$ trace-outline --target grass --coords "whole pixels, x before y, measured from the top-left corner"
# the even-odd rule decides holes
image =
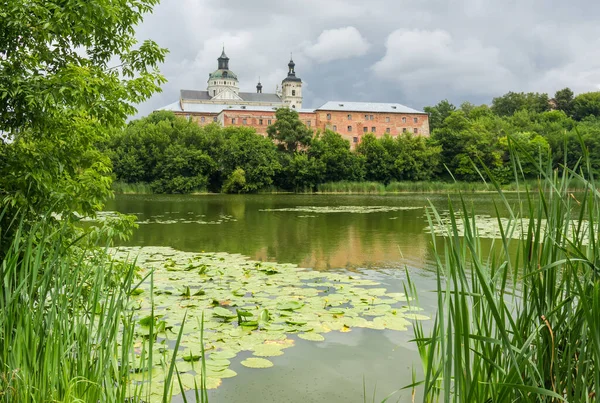
[[[428,210],[430,225],[446,225],[447,232],[442,241],[432,238],[433,254],[436,261],[438,307],[432,330],[426,333],[420,323],[415,325],[415,341],[421,357],[425,378],[407,387],[422,387],[425,402],[595,402],[598,398],[600,379],[600,244],[598,233],[600,214],[600,196],[589,165],[577,171],[566,171],[560,176],[549,168],[540,167],[540,180],[534,190],[516,185],[521,192],[518,205],[511,206],[504,197],[502,187],[494,184],[504,206],[509,209],[510,221],[504,224],[498,219],[502,234],[489,251],[483,249],[472,210],[464,199],[456,206],[449,204],[450,222],[445,221],[433,206]],[[528,223],[527,230],[516,238],[513,232],[524,221]],[[518,160],[512,162],[516,178],[520,172],[520,164]],[[570,190],[582,185],[585,190],[576,197]],[[409,280],[408,287],[411,294],[416,295],[414,286]]]
[[[153,194],[151,187],[148,183],[138,182],[140,183],[129,183],[116,181],[112,183],[112,188],[115,194]]]
[[[131,382],[131,375],[138,373],[148,374],[147,379],[152,379],[151,366],[155,330],[150,329],[149,348],[139,356],[134,353],[134,317],[130,308],[130,295],[137,285],[134,264],[111,263],[101,249],[81,250],[77,244],[66,244],[60,230],[50,225],[43,219],[25,232],[22,225],[11,236],[10,245],[0,265],[0,394],[0,402],[134,402],[151,401],[150,389]],[[166,380],[162,398],[164,402],[169,401],[173,383],[178,379],[175,362],[172,358],[165,374]],[[207,402],[206,390],[196,390],[196,401]]]

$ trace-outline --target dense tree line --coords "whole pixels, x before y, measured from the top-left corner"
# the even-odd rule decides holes
[[[511,166],[511,155],[519,156],[520,170],[525,177],[533,177],[537,171],[536,164],[547,162],[560,169],[565,163],[570,167],[575,167],[585,150],[589,151],[594,169],[600,170],[600,93],[589,93],[576,96],[567,87],[550,99],[547,94],[510,92],[493,100],[492,105],[477,106],[467,102],[457,107],[446,100],[425,109],[430,115],[431,134],[430,138],[404,133],[396,137],[365,135],[356,150],[351,150],[350,143],[332,130],[314,133],[300,121],[296,111],[285,109],[278,110],[276,122],[268,128],[268,139],[249,128],[237,127],[222,128],[216,124],[203,127],[167,112],[156,112],[145,118],[131,122],[124,130],[116,131],[103,148],[113,161],[113,170],[117,180],[130,183],[148,182],[154,191],[160,193],[187,193],[197,191],[244,193],[271,188],[293,191],[312,191],[321,183],[341,181],[375,181],[387,184],[393,181],[457,180],[478,181],[484,169],[502,183],[508,181],[515,175]]]

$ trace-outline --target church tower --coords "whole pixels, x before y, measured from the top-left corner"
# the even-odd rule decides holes
[[[240,100],[239,93],[239,82],[236,74],[229,70],[229,59],[225,53],[223,48],[222,54],[218,59],[218,69],[209,75],[208,84],[208,94],[212,99],[221,100]]]
[[[288,64],[289,71],[287,76],[282,82],[282,99],[285,106],[294,109],[302,109],[302,82],[300,78],[296,77],[295,68],[295,64],[292,58]]]

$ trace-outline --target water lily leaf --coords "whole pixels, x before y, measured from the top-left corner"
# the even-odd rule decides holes
[[[304,303],[297,301],[287,301],[289,302],[278,303],[276,307],[281,310],[297,310],[303,307]]]
[[[213,315],[216,316],[224,318],[233,318],[237,316],[236,314],[232,312],[227,309],[218,306],[214,308],[213,309]]]
[[[230,359],[236,357],[237,353],[232,350],[222,350],[220,351],[214,352],[210,354],[210,358],[215,360]]]
[[[324,341],[325,339],[321,334],[309,332],[310,333],[302,333],[298,334],[298,337],[305,340],[314,341]]]
[[[241,364],[249,368],[268,368],[273,366],[273,363],[267,359],[261,358],[250,357],[245,360],[242,361]]]

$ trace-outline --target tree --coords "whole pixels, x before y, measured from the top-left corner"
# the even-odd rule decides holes
[[[362,139],[356,150],[358,154],[364,156],[365,176],[365,180],[381,182],[386,184],[390,182],[392,178],[392,171],[394,168],[394,159],[393,154],[390,154],[381,141],[376,138],[373,134],[370,133],[362,137]]]
[[[432,134],[432,139],[442,147],[442,162],[457,179],[470,181],[479,180],[479,175],[475,166],[481,167],[483,165],[487,167],[493,172],[502,169],[502,152],[499,148],[497,138],[488,128],[485,120],[479,120],[471,121],[467,119],[462,111],[456,111],[447,118],[443,127]]]
[[[272,185],[274,176],[281,167],[277,158],[276,148],[271,140],[258,134],[251,128],[238,127],[224,128],[225,141],[223,147],[227,151],[223,153],[219,162],[222,172],[222,176],[225,180],[223,191],[230,191],[232,184],[236,185],[232,188],[239,193],[251,193]]]
[[[507,94],[493,99],[491,108],[494,113],[499,116],[511,116],[516,112],[520,110],[525,109],[531,112],[541,113],[550,109],[549,96],[544,93],[522,93],[508,92]]]
[[[572,106],[573,108],[573,118],[580,121],[589,116],[600,117],[600,92],[590,92],[588,93],[584,93],[579,95],[574,98]]]
[[[556,92],[554,98],[556,105],[556,109],[562,111],[569,116],[571,116],[572,112],[573,105],[574,95],[573,91],[568,87],[563,89]]]
[[[335,182],[344,180],[355,181],[359,181],[363,180],[365,175],[364,162],[364,157],[358,155],[350,151],[350,143],[344,139],[337,133],[326,129],[324,132],[319,134],[313,139],[308,155],[320,161],[324,167],[324,174],[321,182]]]
[[[446,99],[441,101],[436,105],[432,107],[425,107],[423,110],[429,114],[430,131],[432,134],[434,130],[443,126],[444,120],[453,112],[457,108]]]
[[[435,144],[429,139],[422,136],[414,136],[413,134],[406,132],[397,137],[396,141],[398,153],[394,162],[395,174],[397,180],[404,180],[423,181],[432,179],[437,172],[441,161],[441,147]]]
[[[0,201],[10,209],[0,223],[3,230],[9,226],[6,220],[18,211],[25,212],[30,220],[38,219],[41,214],[52,212],[59,214],[68,222],[74,213],[93,216],[110,194],[110,161],[96,149],[95,144],[105,138],[112,127],[120,127],[135,110],[133,105],[149,98],[164,80],[157,70],[157,64],[163,61],[166,51],[149,40],[137,47],[133,28],[142,21],[142,14],[151,10],[158,0],[125,0],[117,2],[90,2],[78,0],[8,0],[3,3],[0,18],[0,133],[8,133],[9,140],[0,138]]]
[[[275,123],[267,127],[267,131],[269,138],[276,140],[287,152],[292,153],[297,151],[299,146],[304,147],[310,144],[313,133],[299,118],[298,112],[292,109],[286,108],[279,108],[276,112],[276,119]]]

